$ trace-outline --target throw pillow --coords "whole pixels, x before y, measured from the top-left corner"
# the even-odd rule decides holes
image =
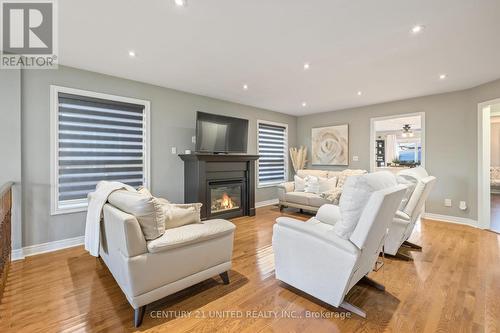
[[[319,193],[319,181],[318,177],[312,176],[308,176],[306,177],[305,178],[305,187],[304,191],[307,193]]]
[[[169,203],[164,205],[165,215],[165,229],[170,229],[190,224],[201,223],[200,214],[202,203],[184,204],[173,204]]]
[[[324,192],[320,193],[320,196],[326,200],[331,202],[332,204],[337,205],[338,205],[340,197],[342,193],[342,188],[340,187],[335,187],[334,189]]]
[[[305,189],[305,179],[300,177],[296,175],[294,177],[294,191],[301,192],[303,192]]]
[[[145,187],[144,186],[140,186],[137,188],[137,192],[148,196],[152,196],[151,192]]]
[[[355,229],[361,215],[372,193],[379,190],[397,185],[396,179],[394,175],[388,172],[379,172],[348,177],[343,187],[343,192],[340,198],[339,203],[340,212],[341,216],[341,220],[334,225],[334,230],[338,236],[345,239],[349,238]]]
[[[344,169],[340,174],[338,178],[337,185],[337,187],[343,187],[346,180],[349,176],[360,175],[367,173],[367,171],[366,170],[356,169]]]
[[[322,193],[333,190],[336,188],[337,182],[337,177],[327,178],[325,178],[319,177],[319,193]]]
[[[108,196],[108,202],[117,208],[136,217],[146,240],[151,240],[159,237],[165,233],[165,215],[162,203],[157,199],[150,195],[124,190],[116,190]]]

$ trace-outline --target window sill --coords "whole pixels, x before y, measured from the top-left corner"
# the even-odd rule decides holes
[[[284,180],[282,181],[275,182],[271,183],[259,184],[258,183],[257,188],[262,188],[275,187],[283,183],[283,182],[287,182]]]
[[[51,214],[52,216],[59,215],[69,214],[82,212],[86,212],[88,207],[88,203],[86,201],[84,204],[59,207],[55,208],[52,209]]]

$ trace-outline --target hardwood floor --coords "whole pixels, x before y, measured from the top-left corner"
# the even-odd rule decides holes
[[[329,306],[276,280],[274,276],[274,262],[271,244],[272,228],[275,218],[281,215],[276,207],[259,208],[256,217],[246,217],[233,220],[237,226],[230,285],[224,285],[218,276],[148,306],[142,327],[133,329],[133,311],[102,260],[89,256],[81,246],[31,257],[12,263],[0,309],[0,332],[72,332],[77,331],[102,332],[106,331],[181,332],[380,332],[500,332],[500,236],[494,233],[464,226],[427,220],[416,228],[411,241],[423,245],[423,252],[411,252],[414,262],[385,259],[385,265],[377,272],[371,272],[370,277],[386,285],[386,293],[364,285],[355,286],[348,295],[348,301],[367,310],[367,320],[353,315],[349,319],[346,312]],[[285,215],[295,215],[302,219],[309,217],[289,212]],[[324,318],[306,318],[311,315],[321,316]],[[247,311],[252,311],[253,316],[248,316]],[[265,311],[276,311],[273,315]]]

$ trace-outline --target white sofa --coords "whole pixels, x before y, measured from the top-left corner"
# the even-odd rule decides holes
[[[305,222],[286,217],[280,217],[274,226],[272,241],[275,259],[276,278],[317,298],[331,305],[344,308],[361,316],[367,316],[362,310],[344,301],[345,296],[354,285],[362,279],[383,290],[381,285],[365,277],[373,268],[381,250],[388,227],[402,199],[406,186],[396,184],[395,177],[387,172],[357,176],[364,177],[369,187],[376,188],[383,188],[372,192],[368,200],[366,195],[351,195],[349,201],[343,197],[340,202],[340,206],[330,205],[323,205],[316,216]],[[352,233],[345,239],[340,236],[336,228],[348,216],[340,212],[347,212],[356,205],[362,209],[358,212],[361,216],[355,222]],[[379,186],[381,178],[385,186]],[[351,182],[347,182],[345,187],[350,186]]]
[[[324,204],[328,204],[332,202],[323,198],[320,194],[301,191],[296,191],[294,180],[280,184],[278,187],[279,206],[281,211],[285,207],[291,207],[315,212]],[[366,173],[366,170],[354,170],[348,169],[341,171],[318,170],[310,169],[297,170],[297,176],[303,178],[310,176],[320,177],[329,179],[337,176],[337,182],[343,183],[346,177],[347,177],[353,173],[357,174]]]
[[[419,221],[424,208],[425,203],[436,181],[436,177],[428,175],[427,171],[422,166],[417,168],[407,169],[399,172],[396,176],[405,178],[414,184],[411,188],[412,191],[407,200],[401,204],[390,226],[384,247],[384,253],[406,260],[412,260],[411,256],[398,252],[400,247],[404,244],[413,249],[421,249],[421,247],[407,241],[411,235],[417,221]]]
[[[100,255],[109,269],[131,305],[135,309],[134,322],[136,327],[140,325],[145,312],[145,305],[219,274],[225,284],[229,283],[228,271],[230,270],[235,226],[228,221],[219,219],[203,221],[202,223],[190,224],[166,230],[164,234],[158,238],[147,241],[136,218],[108,203],[104,207],[104,221],[101,225],[101,242]]]

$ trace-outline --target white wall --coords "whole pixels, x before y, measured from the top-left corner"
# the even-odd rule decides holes
[[[20,70],[2,70],[0,74],[0,154],[1,158],[0,165],[0,186],[7,182],[11,181],[15,182],[13,189],[12,228],[12,244],[13,248],[19,248],[22,242],[21,223],[22,210],[21,199],[21,96],[21,75]]]

